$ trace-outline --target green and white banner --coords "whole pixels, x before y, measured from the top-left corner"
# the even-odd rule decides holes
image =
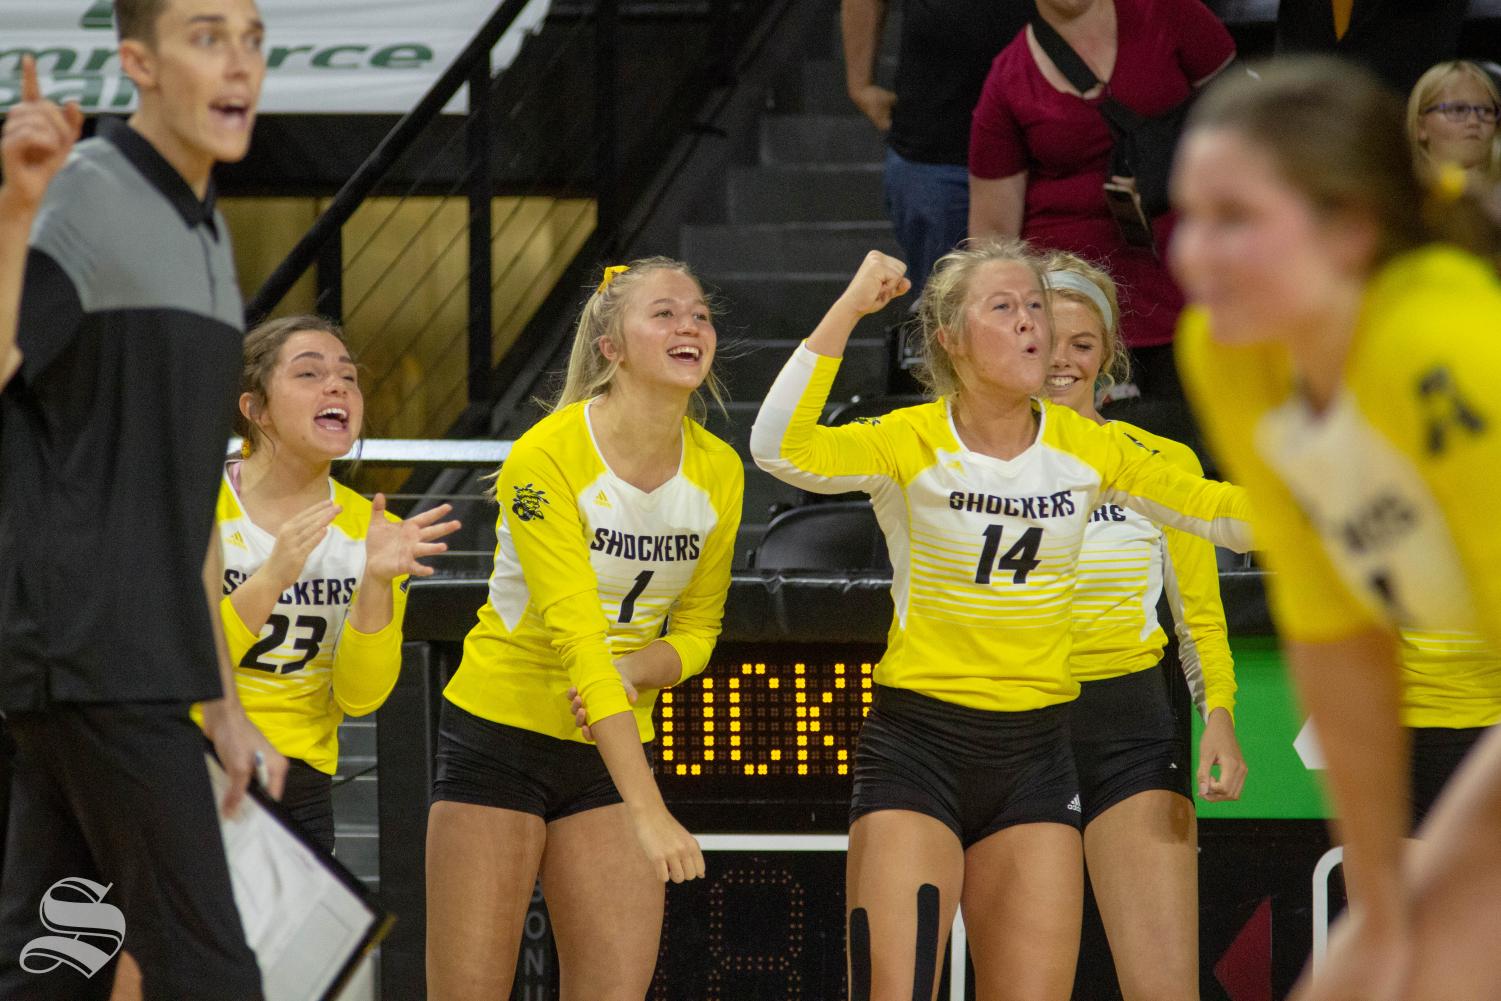
[[[266,24],[268,72],[260,110],[267,113],[403,113],[411,108],[458,55],[497,5],[499,0],[260,0],[259,7]],[[4,0],[0,17],[0,114],[19,99],[19,64],[26,53],[36,56],[45,95],[57,101],[78,101],[87,113],[130,111],[135,105],[135,88],[121,72],[110,0]],[[512,63],[525,37],[539,30],[552,0],[531,0],[494,50],[491,61],[497,71]],[[461,113],[468,105],[463,93],[446,110]]]

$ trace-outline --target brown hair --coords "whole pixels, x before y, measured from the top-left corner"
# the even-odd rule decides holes
[[[1079,275],[1098,288],[1107,301],[1112,315],[1102,316],[1098,305],[1092,298],[1078,291],[1064,287],[1047,289],[1050,296],[1084,304],[1099,318],[1104,334],[1102,341],[1102,358],[1096,389],[1101,391],[1130,380],[1130,358],[1119,329],[1120,307],[1116,285],[1110,274],[1081,257],[1067,252],[1055,251],[1046,258],[1043,264],[1043,272],[1066,271]]]
[[[253,328],[246,336],[244,343],[244,357],[240,388],[242,394],[249,393],[262,409],[267,405],[267,387],[279,360],[282,348],[290,337],[299,332],[314,331],[330,334],[347,347],[348,343],[344,331],[337,323],[317,315],[297,315],[265,321]],[[234,416],[234,430],[250,448],[245,454],[260,444],[260,430],[237,409]]]
[[[114,16],[118,36],[122,41],[128,39],[143,41],[148,44],[154,44],[156,39],[156,25],[161,15],[170,4],[172,0],[114,0]]]
[[[937,261],[925,285],[918,316],[921,340],[921,363],[915,373],[931,396],[937,397],[955,394],[959,388],[958,377],[949,353],[940,340],[941,332],[953,337],[964,336],[964,311],[971,281],[977,269],[993,261],[1023,264],[1036,276],[1039,292],[1044,289],[1039,259],[1025,242],[1018,239],[988,239],[980,241],[968,241],[960,248],[946,254]]]
[[[1423,212],[1425,192],[1413,165],[1401,101],[1372,72],[1356,64],[1326,56],[1285,58],[1261,66],[1255,76],[1239,74],[1212,83],[1190,113],[1185,132],[1220,128],[1238,132],[1267,153],[1284,179],[1320,209],[1332,213],[1352,211],[1375,222],[1379,234],[1372,267],[1431,239]]]

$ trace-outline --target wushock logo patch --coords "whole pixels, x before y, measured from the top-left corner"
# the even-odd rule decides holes
[[[545,495],[545,491],[529,484],[514,486],[514,496],[511,508],[514,514],[523,521],[544,520],[543,507],[550,504]]]
[[[125,931],[125,918],[119,909],[102,901],[113,884],[104,885],[79,877],[67,877],[53,884],[44,896],[39,909],[42,923],[52,934],[33,939],[21,951],[20,962],[21,968],[32,974],[45,974],[65,965],[90,978],[111,961],[122,945]]]

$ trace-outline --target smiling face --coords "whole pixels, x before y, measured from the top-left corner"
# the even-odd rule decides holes
[[[254,0],[170,0],[155,22],[151,39],[127,38],[121,42],[121,63],[141,93],[141,110],[131,119],[133,124],[191,184],[206,177],[215,162],[239,162],[247,153],[266,68],[263,46],[265,30]]]
[[[1048,366],[1050,335],[1045,301],[1036,272],[1025,264],[1008,260],[994,260],[978,265],[971,276],[964,303],[962,331],[941,331],[940,339],[951,360],[963,391],[999,399],[1034,395],[1040,392]]]
[[[286,449],[298,457],[311,462],[329,462],[349,452],[361,433],[364,406],[356,369],[346,346],[333,334],[316,330],[300,330],[289,335],[280,348],[275,366],[265,384],[263,396],[246,392],[240,398],[240,410],[259,432],[258,448],[267,443],[276,449]]]
[[[691,395],[709,377],[718,338],[702,288],[688,274],[667,268],[655,268],[633,284],[621,309],[618,343],[607,336],[600,341],[600,350],[609,361],[620,361],[615,377],[643,389],[676,391]]]
[[[1049,371],[1045,386],[1048,397],[1054,402],[1081,411],[1092,411],[1095,388],[1104,361],[1106,340],[1104,325],[1096,311],[1084,302],[1055,293],[1050,301],[1054,328],[1054,341]]]
[[[1246,343],[1301,334],[1322,315],[1339,290],[1369,267],[1375,241],[1369,226],[1321,212],[1277,170],[1269,153],[1231,128],[1195,129],[1185,137],[1174,178],[1174,201],[1180,214],[1171,250],[1171,268],[1189,300],[1207,309],[1216,338],[1226,343]]]
[[[1416,127],[1416,138],[1435,163],[1452,163],[1467,169],[1482,167],[1489,162],[1497,128],[1497,121],[1482,121],[1478,113],[1467,110],[1458,121],[1452,121],[1438,105],[1464,105],[1474,107],[1495,108],[1495,98],[1482,82],[1469,73],[1456,71],[1447,76],[1434,95],[1419,112]]]

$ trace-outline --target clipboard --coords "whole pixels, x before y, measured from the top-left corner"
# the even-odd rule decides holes
[[[245,799],[231,818],[219,813],[219,823],[242,927],[261,969],[265,1001],[335,1001],[364,958],[388,933],[396,920],[346,867],[311,841],[299,829],[277,802],[252,780]],[[229,779],[211,751],[205,755],[216,804],[221,802]]]

